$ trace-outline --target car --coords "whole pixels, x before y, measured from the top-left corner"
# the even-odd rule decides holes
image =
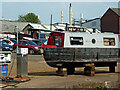
[[[13,49],[14,48],[10,45],[9,45],[4,41],[0,41],[0,49],[2,49],[2,51],[12,51]]]
[[[40,48],[42,48],[35,43],[35,42],[27,40],[20,40],[18,43],[18,47],[21,48],[28,48],[28,53],[31,54],[39,54],[40,52]],[[13,49],[15,50],[17,46],[17,44],[14,44]]]
[[[47,45],[48,40],[44,40],[36,39],[31,41],[35,42],[37,45],[41,46],[41,50],[42,49],[46,47],[58,47],[54,45]]]
[[[17,42],[14,38],[10,38],[10,39],[15,45]]]
[[[48,40],[44,40],[36,39],[31,40],[36,43],[36,44],[40,46],[45,42]]]
[[[3,41],[4,41],[9,45],[13,46],[15,44],[9,39],[3,39]]]

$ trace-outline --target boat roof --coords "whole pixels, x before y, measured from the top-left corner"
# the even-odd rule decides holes
[[[52,32],[55,33],[61,33],[74,34],[84,34],[82,35],[88,34],[86,35],[91,34],[92,34],[105,35],[117,35],[113,33],[94,33],[82,32],[72,32],[64,31],[62,32]]]

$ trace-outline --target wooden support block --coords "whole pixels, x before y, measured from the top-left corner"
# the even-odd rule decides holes
[[[58,70],[56,72],[58,76],[67,76],[67,72],[62,70],[64,69],[59,67],[58,66]]]
[[[94,66],[94,63],[87,63],[89,64],[84,64],[84,66]]]
[[[85,75],[90,76],[94,76],[95,74],[95,68],[94,64],[85,64],[84,73]]]
[[[88,76],[94,76],[95,75],[95,71],[86,70],[85,72],[84,70],[84,74]]]

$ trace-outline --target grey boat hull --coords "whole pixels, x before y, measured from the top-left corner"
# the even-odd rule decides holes
[[[96,67],[111,66],[116,66],[117,64],[118,59],[119,55],[119,49],[117,48],[44,48],[44,58],[48,65],[52,67],[61,67],[66,68],[70,66],[75,67],[82,67],[85,65],[83,64],[91,63],[91,62],[95,64]]]

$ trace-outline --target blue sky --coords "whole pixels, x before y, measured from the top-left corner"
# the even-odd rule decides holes
[[[10,19],[13,20],[17,20],[19,15],[26,15],[28,13],[32,13],[30,12],[34,13],[39,16],[40,21],[44,24],[50,24],[50,18],[52,13],[53,17],[53,23],[61,22],[61,10],[63,10],[64,16],[64,22],[69,22],[69,6],[70,2],[2,2],[2,18],[3,16],[6,20]],[[72,10],[74,14],[74,18],[75,18],[79,19],[80,17],[80,13],[83,13],[83,17],[86,19],[91,19],[100,17],[106,12],[108,8],[118,8],[118,2],[74,2],[70,3],[72,4]]]

